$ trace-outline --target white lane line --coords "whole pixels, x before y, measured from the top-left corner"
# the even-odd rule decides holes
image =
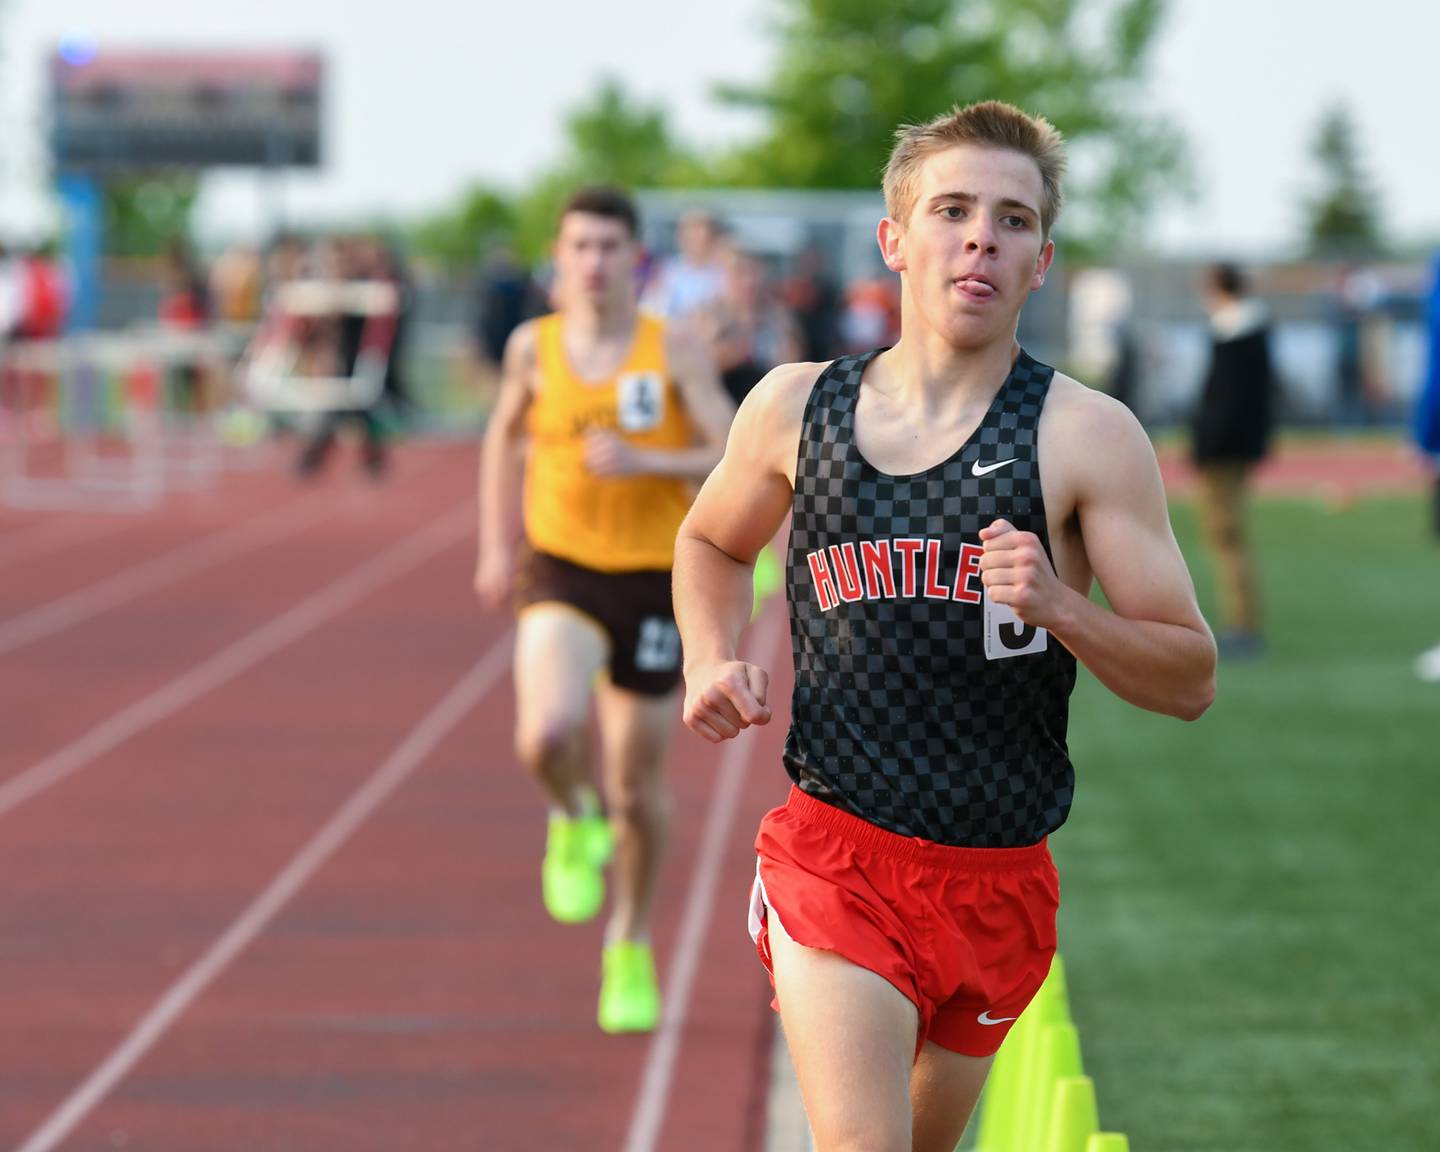
[[[418,767],[505,674],[511,666],[512,637],[508,633],[496,642],[350,797],[211,947],[168,989],[126,1037],[90,1075],[19,1148],[17,1152],[47,1152],[67,1137],[104,1099],[218,976],[248,947],[321,868]]]
[[[54,786],[140,732],[175,713],[340,614],[377,589],[413,569],[473,531],[474,512],[471,502],[467,501],[344,576],[307,597],[287,611],[96,726],[82,736],[0,785],[0,818],[40,792]]]
[[[101,540],[120,533],[134,526],[134,520],[118,520],[92,527],[83,521],[50,521],[33,526],[35,530],[18,530],[0,537],[0,568],[35,559],[69,547]],[[16,541],[15,536],[24,537]]]
[[[290,505],[279,513],[266,513],[171,550],[0,623],[0,654],[7,653],[91,618],[107,610],[173,584],[248,552],[280,541],[299,532],[332,513],[328,505],[316,498],[306,502]]]
[[[625,1152],[654,1152],[662,1125],[686,1019],[688,1003],[708,933],[721,868],[730,843],[731,827],[749,765],[749,754],[753,738],[742,735],[727,743],[718,769],[700,849],[685,900],[685,909],[668,980],[665,984],[661,1024],[650,1045],[638,1095],[623,1148]],[[768,660],[777,646],[777,635],[786,617],[778,605],[765,614],[749,646],[759,660]],[[735,909],[739,930],[743,930],[743,908]]]
[[[165,587],[252,550],[273,544],[334,513],[333,500],[316,495],[289,504],[280,512],[268,511],[238,525],[233,525],[115,574],[110,579],[84,587],[0,624],[0,655],[89,619],[106,610]],[[85,543],[110,536],[128,523],[87,535],[75,543]],[[428,457],[411,475],[427,475],[436,464]],[[8,556],[0,561],[0,567],[9,562]]]

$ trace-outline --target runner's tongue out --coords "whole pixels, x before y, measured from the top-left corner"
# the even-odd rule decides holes
[[[991,297],[996,293],[993,286],[976,278],[964,277],[956,282],[960,289],[968,294],[979,297]]]

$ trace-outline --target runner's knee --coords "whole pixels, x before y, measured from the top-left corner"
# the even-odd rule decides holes
[[[529,726],[522,726],[516,733],[516,753],[522,764],[533,772],[542,772],[557,762],[578,755],[583,745],[583,729],[581,725],[560,721],[549,721]]]
[[[662,826],[669,822],[672,807],[668,791],[658,782],[641,782],[629,781],[621,784],[608,799],[611,818],[620,823],[651,827]]]

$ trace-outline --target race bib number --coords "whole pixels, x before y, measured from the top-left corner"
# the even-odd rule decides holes
[[[648,373],[625,373],[618,380],[618,425],[620,430],[626,432],[643,432],[656,427],[660,422],[663,412],[665,382],[662,374]]]
[[[668,672],[678,667],[681,653],[680,637],[675,623],[666,617],[647,617],[641,621],[635,657],[635,665],[638,670],[646,672]]]
[[[987,591],[983,596],[984,656],[989,662],[1045,651],[1048,643],[1048,633],[1045,629],[1023,624],[1009,606],[992,602]]]

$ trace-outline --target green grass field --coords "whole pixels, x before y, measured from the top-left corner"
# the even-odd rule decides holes
[[[1270,647],[1260,661],[1221,665],[1218,700],[1194,725],[1140,712],[1112,697],[1082,670],[1070,721],[1079,792],[1069,823],[1052,841],[1064,883],[1060,939],[1087,1070],[1096,1080],[1102,1128],[1127,1132],[1137,1152],[1285,1152],[1307,1150],[1391,1152],[1440,1148],[1440,834],[1440,686],[1414,679],[1412,658],[1440,639],[1440,550],[1428,534],[1423,501],[1397,498],[1363,502],[1342,512],[1301,501],[1266,501],[1254,514]],[[1188,504],[1177,502],[1172,514],[1208,616],[1213,618],[1209,573]]]

